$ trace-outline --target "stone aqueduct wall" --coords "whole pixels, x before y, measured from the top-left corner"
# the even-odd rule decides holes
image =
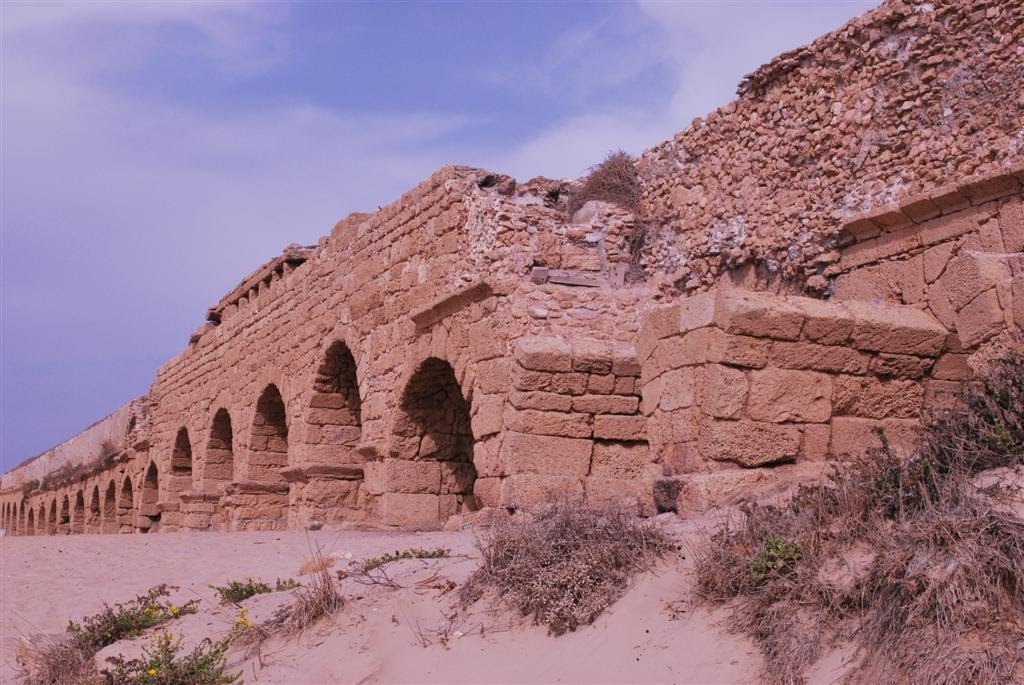
[[[9,533],[118,532],[378,525],[425,529],[484,508],[525,507],[560,491],[594,502],[624,501],[642,513],[705,508],[774,481],[816,473],[828,460],[852,456],[885,436],[902,451],[912,449],[922,411],[941,404],[970,376],[969,355],[1003,331],[1024,328],[1024,172],[1022,168],[1021,9],[1016,3],[888,3],[805,49],[783,56],[745,80],[739,100],[643,156],[638,165],[644,196],[639,217],[607,203],[590,202],[570,220],[559,208],[566,184],[537,179],[526,184],[475,169],[446,167],[387,208],[346,218],[315,246],[289,246],[214,305],[184,351],[161,368],[148,394],[76,437],[0,478],[0,517]],[[815,299],[793,295],[793,275],[802,275]],[[625,278],[638,257],[646,267],[645,283]],[[633,255],[636,232],[647,226],[649,240]]]

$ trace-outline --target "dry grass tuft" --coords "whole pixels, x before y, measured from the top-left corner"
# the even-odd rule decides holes
[[[640,186],[634,158],[620,150],[608,154],[604,161],[590,168],[588,175],[579,188],[572,193],[567,210],[570,216],[580,209],[587,201],[596,200],[611,202],[635,213],[639,212],[640,194]]]
[[[333,564],[333,559],[324,557],[321,550],[317,549],[312,558],[311,567],[316,568],[310,581],[293,592],[293,601],[277,610],[267,623],[262,625],[257,633],[265,637],[271,633],[279,633],[288,636],[299,634],[308,627],[334,614],[344,605],[344,600],[337,588],[328,570]]]
[[[477,542],[484,562],[459,591],[463,606],[473,603],[489,592],[518,609],[524,617],[532,615],[536,622],[547,625],[552,634],[559,635],[591,622],[623,593],[631,576],[650,567],[652,560],[671,548],[667,537],[658,529],[620,508],[589,509],[568,500],[556,500],[527,516],[519,516],[499,522]]]
[[[711,601],[734,601],[733,626],[757,639],[767,659],[769,680],[801,683],[803,670],[819,657],[822,646],[831,638],[853,635],[866,655],[858,669],[866,679],[948,684],[1003,683],[1021,675],[1024,650],[1024,519],[1001,505],[1007,493],[997,488],[977,488],[971,478],[983,470],[1024,465],[1024,356],[1011,351],[990,365],[976,384],[966,387],[957,407],[928,418],[918,454],[903,463],[885,446],[861,462],[841,465],[826,484],[800,490],[785,506],[748,506],[742,519],[715,534],[697,556],[698,594]]]
[[[16,661],[18,668],[18,680],[26,685],[98,685],[102,680],[96,668],[93,652],[83,647],[81,643],[68,635],[50,640],[33,639],[30,643],[20,639],[16,649]]]
[[[336,560],[334,557],[321,555],[318,551],[314,556],[304,559],[299,571],[299,575],[317,574],[325,571],[335,565]]]

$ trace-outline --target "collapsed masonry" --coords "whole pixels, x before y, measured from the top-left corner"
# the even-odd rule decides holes
[[[554,492],[628,503],[644,514],[711,507],[731,497],[863,452],[885,437],[899,450],[912,451],[922,412],[942,405],[971,374],[970,355],[1003,334],[1024,326],[1024,7],[1011,2],[887,3],[806,48],[783,55],[742,82],[739,99],[642,156],[637,165],[643,195],[638,213],[595,200],[569,218],[563,210],[571,184],[536,179],[525,184],[474,169],[448,166],[376,214],[351,214],[313,247],[290,246],[213,306],[183,352],[160,369],[149,393],[68,441],[9,472],[0,481],[0,514],[8,533],[130,532],[372,525],[430,528],[484,509],[526,507]]]

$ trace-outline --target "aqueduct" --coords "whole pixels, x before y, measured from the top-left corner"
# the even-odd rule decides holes
[[[922,412],[941,406],[972,374],[970,354],[1024,325],[1024,70],[1017,46],[1024,44],[1024,9],[1015,3],[889,2],[808,46],[782,55],[744,79],[736,100],[642,155],[635,165],[641,198],[634,208],[597,200],[569,208],[580,183],[535,179],[526,183],[476,169],[447,166],[385,208],[344,218],[315,246],[290,245],[212,306],[182,352],[160,368],[148,393],[69,440],[3,475],[0,486],[3,525],[9,534],[131,533],[379,525],[428,529],[481,509],[516,509],[558,493],[626,503],[642,514],[709,507],[732,494],[869,449],[883,435],[900,450],[911,451]]]

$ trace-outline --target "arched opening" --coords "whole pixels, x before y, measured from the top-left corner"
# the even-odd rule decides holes
[[[399,417],[396,423],[392,456],[404,462],[393,469],[402,476],[385,486],[388,491],[420,495],[437,495],[437,520],[442,521],[452,514],[477,509],[473,493],[476,473],[473,463],[473,438],[470,421],[470,405],[463,395],[450,363],[436,358],[427,358],[409,380],[402,397]],[[417,523],[425,523],[433,507],[428,498],[418,497],[414,506],[419,510]]]
[[[133,486],[130,478],[126,476],[123,482],[120,495],[117,506],[117,519],[118,531],[121,533],[131,533],[134,529],[133,515],[134,511]]]
[[[78,490],[75,496],[73,515],[71,525],[71,532],[77,534],[84,533],[85,517],[85,500],[83,490]]]
[[[101,529],[101,533],[116,533],[118,529],[117,518],[116,485],[112,479],[108,484],[104,498],[103,505]]]
[[[358,446],[361,438],[361,404],[354,357],[345,342],[337,341],[330,345],[314,380],[314,393],[311,398],[308,422],[312,426],[306,442],[326,446],[328,453],[324,455],[329,460],[340,455],[336,454],[338,450],[351,450]]]
[[[54,517],[52,512],[48,518],[47,513],[48,509],[44,501],[41,505],[37,520],[39,532],[43,534],[52,534]]]
[[[192,448],[187,429],[183,427],[178,431],[171,459],[171,474],[177,476],[183,476],[191,478],[192,474]]]
[[[65,495],[61,501],[59,516],[56,525],[58,534],[66,534],[70,533],[70,508],[71,502],[69,496]]]
[[[222,408],[215,413],[210,432],[203,468],[203,485],[205,490],[212,490],[221,485],[234,480],[233,433],[230,415],[226,409]]]
[[[26,523],[26,528],[25,535],[35,535],[35,518],[33,509],[30,507],[27,514]]]
[[[100,500],[100,492],[99,487],[97,484],[92,490],[89,499],[88,515],[86,519],[86,531],[92,533],[96,533],[100,532],[101,519]]]
[[[159,474],[155,463],[150,462],[144,477],[137,527],[142,532],[156,531],[159,527],[161,515],[159,504]]]
[[[285,406],[278,388],[272,384],[267,386],[258,399],[250,437],[246,478],[251,481],[274,483],[284,483],[284,477],[279,471],[288,465],[288,433]]]
[[[18,513],[17,517],[18,521],[17,526],[17,532],[20,534],[27,534],[25,519],[25,511],[24,502],[20,502],[18,508]]]

